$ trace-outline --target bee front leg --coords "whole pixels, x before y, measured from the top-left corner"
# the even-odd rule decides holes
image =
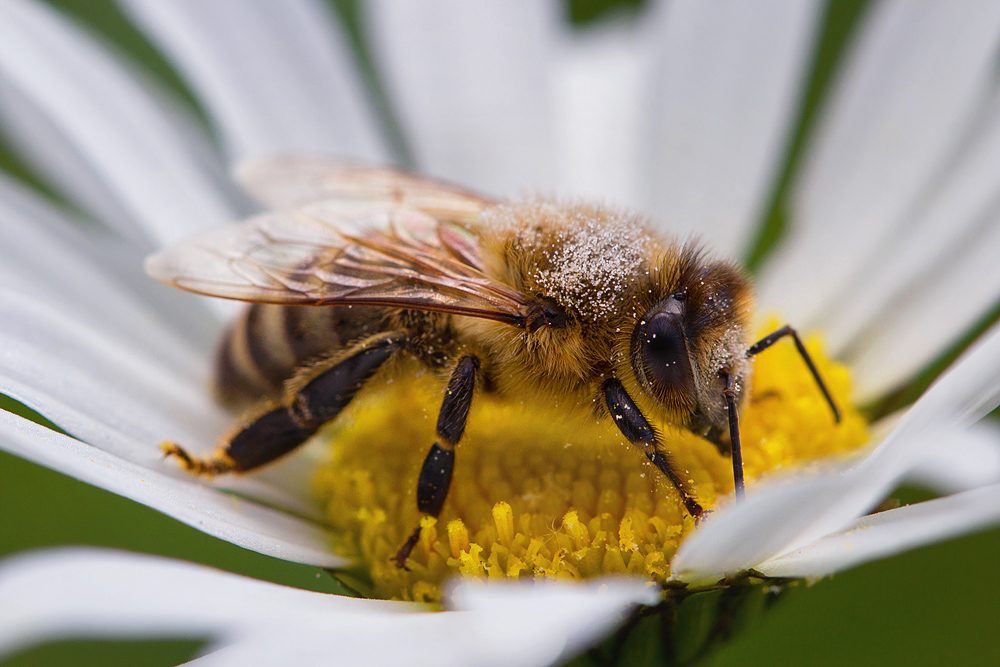
[[[735,377],[727,370],[722,370],[719,374],[725,385],[723,396],[727,406],[730,437],[730,449],[734,474],[734,481],[735,495],[737,499],[742,499],[745,495],[744,475],[742,457],[739,426],[739,419],[735,383]]]
[[[455,447],[462,437],[474,394],[479,362],[475,356],[465,356],[459,362],[452,374],[447,387],[437,422],[436,431],[440,441],[433,444],[425,459],[420,472],[417,485],[417,507],[420,512],[435,517],[439,516],[448,493],[454,468]],[[419,524],[394,557],[397,567],[404,568],[406,561],[419,540],[421,529]]]
[[[399,334],[388,334],[366,339],[346,352],[308,370],[305,375],[290,383],[282,402],[266,401],[253,411],[229,437],[222,440],[227,443],[208,459],[198,459],[172,442],[161,446],[167,454],[178,457],[186,468],[197,474],[215,475],[227,472],[244,472],[263,466],[292,451],[306,441],[323,425],[337,416],[365,383],[405,342],[405,337]]]
[[[668,477],[680,494],[687,510],[697,520],[704,512],[701,506],[689,492],[674,468],[667,454],[661,450],[657,433],[642,414],[638,407],[618,380],[613,378],[605,381],[602,385],[602,390],[607,407],[618,428],[631,444],[640,447],[651,462]]]

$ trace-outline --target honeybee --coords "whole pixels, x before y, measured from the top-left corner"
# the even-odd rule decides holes
[[[572,402],[613,423],[672,482],[690,515],[699,518],[704,510],[646,415],[699,432],[732,458],[737,496],[744,493],[738,419],[751,377],[750,358],[785,336],[791,336],[838,421],[838,409],[794,330],[786,326],[750,346],[751,282],[733,263],[712,257],[696,243],[679,243],[653,230],[638,216],[593,205],[545,201],[499,202],[452,185],[395,170],[346,164],[328,158],[288,156],[261,160],[243,169],[242,179],[253,194],[276,210],[199,236],[147,259],[146,272],[165,283],[195,293],[252,302],[224,336],[217,356],[216,394],[223,403],[245,414],[214,455],[203,459],[170,442],[163,447],[194,472],[211,475],[252,470],[292,451],[338,414],[373,376],[389,377],[415,362],[447,379],[433,442],[418,475],[416,497],[419,512],[437,517],[448,495],[455,456],[475,394],[482,391],[534,402]],[[419,537],[419,526],[395,555],[402,568]]]

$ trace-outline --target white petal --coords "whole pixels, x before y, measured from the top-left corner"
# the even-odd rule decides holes
[[[902,425],[866,459],[857,465],[830,466],[811,472],[749,488],[746,499],[717,511],[701,524],[681,545],[672,562],[672,572],[676,578],[693,583],[713,582],[753,567],[766,560],[802,547],[843,528],[856,518],[870,511],[907,475],[930,458],[947,456],[950,443],[980,436],[952,426],[917,419]]]
[[[462,0],[437,0],[415,3],[404,0],[383,0],[366,4],[372,47],[390,99],[420,170],[500,196],[522,195],[525,189],[547,191],[554,185],[549,77],[553,49],[560,22],[557,3],[549,1],[519,0],[504,3]]]
[[[861,402],[888,391],[927,364],[989,310],[1000,297],[1000,269],[994,259],[1000,252],[1000,226],[996,209],[1000,188],[993,176],[1000,167],[1000,95],[994,93],[984,107],[981,122],[974,123],[940,181],[926,192],[920,203],[883,244],[827,307],[816,324],[825,332],[831,349],[857,369],[854,377]]]
[[[898,295],[891,308],[886,308],[873,330],[844,358],[857,369],[858,400],[873,398],[902,384],[958,341],[961,336],[995,307],[1000,297],[1000,264],[996,261],[1000,253],[1000,214],[992,211],[978,232],[971,234],[940,263],[925,267],[921,279],[912,283],[906,294]]]
[[[793,233],[760,283],[762,303],[779,309],[799,326],[812,325],[831,300],[865,265],[875,265],[874,254],[881,243],[889,241],[906,215],[922,203],[919,198],[941,177],[939,171],[965,135],[992,83],[1000,24],[1000,5],[993,2],[944,3],[891,0],[874,6],[834,92],[793,195]]]
[[[591,201],[603,201],[610,205],[638,207],[644,204],[642,185],[645,176],[640,158],[646,140],[649,75],[648,45],[631,25],[623,23],[611,24],[603,22],[583,30],[564,30],[552,63],[551,90],[551,129],[555,177],[555,192],[560,197],[576,197]]]
[[[340,597],[292,589],[166,559],[94,550],[73,550],[24,556],[8,561],[0,570],[0,644],[7,652],[34,642],[68,636],[162,636],[200,634],[215,638],[211,653],[189,664],[206,665],[327,665],[333,655],[340,663],[354,665],[544,665],[569,657],[595,642],[624,619],[624,614],[636,604],[652,604],[659,598],[644,581],[611,579],[587,584],[561,582],[540,586],[494,584],[468,595],[475,601],[458,611],[422,614],[416,605]]]
[[[59,308],[84,311],[104,330],[127,334],[131,326],[142,327],[141,339],[159,348],[159,337],[144,327],[145,320],[152,315],[166,336],[178,336],[204,359],[211,353],[222,329],[222,320],[204,305],[207,300],[166,287],[145,274],[143,268],[146,252],[138,245],[111,231],[84,221],[71,218],[31,191],[0,174],[0,230],[8,243],[0,248],[4,263],[11,267],[20,262],[23,275],[21,280],[4,284],[32,295],[45,293]],[[137,302],[145,306],[146,314],[137,313],[126,301]],[[88,275],[76,276],[77,272],[94,275],[92,280]]]
[[[323,152],[361,160],[383,162],[390,158],[356,68],[345,33],[321,3],[314,0],[287,0],[278,4],[269,0],[232,0],[205,2],[198,0],[121,0],[121,5],[173,60],[216,120],[232,161],[280,152]]]
[[[777,167],[782,158],[809,60],[808,55],[822,3],[788,0],[748,3],[738,1],[705,3],[698,0],[682,0],[661,4],[648,27],[657,46],[651,84],[653,123],[651,134],[643,143],[647,151],[642,166],[650,209],[664,227],[680,234],[700,233],[721,250],[734,255],[746,246],[771,195]]]
[[[643,580],[606,579],[587,583],[563,582],[534,586],[505,581],[484,586],[475,580],[461,581],[461,589],[476,588],[474,604],[459,606],[460,611],[373,619],[344,636],[333,635],[325,625],[292,628],[277,638],[274,633],[260,634],[193,662],[199,667],[223,665],[327,665],[330,654],[346,665],[382,665],[395,664],[447,666],[519,666],[560,664],[601,639],[627,618],[627,612],[637,604],[655,604],[659,595]],[[391,642],[377,640],[379,636],[392,638]]]
[[[105,180],[82,153],[80,147],[61,131],[56,122],[46,114],[41,106],[35,103],[19,88],[0,74],[0,123],[11,146],[19,150],[26,163],[32,165],[52,183],[56,189],[95,219],[135,241],[148,245],[149,241],[137,227],[130,214]]]
[[[820,322],[832,347],[838,350],[850,345],[853,338],[866,333],[865,329],[876,329],[885,311],[899,310],[898,301],[927,286],[918,284],[932,276],[936,279],[947,265],[942,266],[944,257],[953,262],[971,246],[970,241],[979,239],[986,228],[994,227],[991,214],[999,188],[994,175],[1000,168],[1000,94],[993,93],[983,108],[981,121],[971,125],[967,137],[941,181],[925,193],[920,206],[908,216],[903,228],[879,247],[871,265],[865,267],[863,279],[857,276],[825,311]]]
[[[996,449],[984,450],[984,430],[968,428],[974,421],[993,408],[1000,399],[1000,327],[967,352],[912,407],[886,439],[862,463],[837,466],[751,488],[745,501],[717,511],[682,544],[671,565],[676,577],[693,582],[713,581],[752,567],[765,560],[804,546],[843,528],[850,521],[870,510],[904,478],[924,479],[934,486],[975,483],[976,474],[968,469],[976,464],[963,459],[972,452],[982,454],[980,482],[994,482],[996,470]],[[927,463],[949,460],[943,473],[927,478]]]
[[[928,452],[924,460],[906,474],[907,483],[931,490],[943,495],[956,493],[1000,481],[1000,429],[995,424],[984,420],[969,428],[965,437],[951,440],[945,447],[937,447]]]
[[[158,444],[166,440],[178,441],[195,453],[206,454],[212,450],[218,436],[234,419],[215,405],[204,389],[203,368],[195,375],[182,373],[154,348],[143,347],[108,332],[96,331],[30,299],[0,291],[0,318],[6,324],[0,334],[0,391],[33,408],[70,434],[102,450],[153,471],[181,474],[174,462],[164,460]],[[265,470],[251,475],[224,477],[211,481],[213,487],[236,490],[242,494],[307,518],[316,518],[320,510],[311,495],[309,480],[317,460],[325,451],[320,442]]]
[[[347,561],[333,553],[331,536],[316,525],[246,500],[224,494],[202,484],[195,478],[166,470],[157,471],[137,464],[0,410],[0,448],[16,455],[143,504],[213,536],[254,551],[286,560],[326,567],[345,565]]]
[[[501,586],[472,579],[462,580],[449,596],[449,607],[497,616],[497,626],[481,639],[501,646],[508,643],[504,637],[536,635],[537,646],[522,645],[513,649],[524,657],[520,661],[511,656],[511,662],[547,664],[545,643],[554,648],[563,645],[561,653],[554,662],[561,663],[608,634],[626,619],[625,613],[637,605],[656,605],[662,597],[659,588],[644,578],[609,577],[585,582],[510,582]],[[496,654],[496,664],[505,664],[501,654]]]
[[[884,477],[867,480],[846,471],[826,469],[818,473],[749,488],[745,500],[718,509],[698,526],[696,531],[686,538],[671,561],[672,577],[691,583],[713,583],[721,579],[756,566],[760,562],[777,554],[786,552],[794,543],[810,543],[801,537],[805,532],[815,539],[826,533],[813,534],[813,527],[839,522],[838,527],[874,506],[883,495],[891,489],[892,482]],[[870,481],[864,487],[858,486],[861,481]]]
[[[0,391],[32,407],[70,433],[102,449],[150,467],[161,458],[156,445],[166,439],[190,444],[196,448],[208,448],[230,419],[209,402],[199,381],[181,374],[155,355],[157,350],[138,348],[134,343],[89,329],[59,312],[27,298],[0,291],[0,319],[5,323],[0,333]]]
[[[764,562],[757,567],[762,573],[773,576],[808,577],[828,574],[928,544],[948,539],[994,525],[1000,524],[1000,485],[993,485],[882,512],[861,518],[842,532],[824,538],[806,547]]]
[[[312,440],[297,448],[293,453],[248,474],[228,475],[209,480],[210,485],[214,488],[234,493],[310,521],[325,522],[324,510],[315,493],[313,480],[319,467],[329,461],[330,451],[329,442],[320,437]]]
[[[206,391],[209,353],[221,324],[187,295],[165,288],[141,273],[142,256],[132,247],[92,227],[77,227],[38,198],[0,177],[0,229],[6,242],[0,248],[0,277],[13,293],[0,296],[5,350],[0,355],[0,388],[38,410],[72,434],[131,461],[153,467],[163,466],[157,444],[167,438],[175,439],[201,452],[210,450],[217,434],[233,420],[214,407]],[[323,447],[305,447],[288,459],[255,474],[212,480],[213,484],[314,519],[319,509],[310,493],[309,478]]]
[[[937,379],[912,407],[903,421],[904,425],[912,423],[921,424],[934,420],[949,420],[966,425],[973,424],[1000,404],[1000,324],[996,324],[988,330],[945,371]]]
[[[207,635],[226,637],[277,621],[289,625],[300,619],[325,618],[334,632],[339,624],[363,621],[373,616],[388,616],[417,609],[416,605],[327,595],[267,583],[197,565],[157,557],[94,549],[66,549],[24,555],[5,561],[0,568],[0,653],[11,653],[21,646],[62,637],[85,635],[111,637]]]
[[[232,207],[213,186],[209,175],[186,149],[189,132],[178,130],[178,118],[167,113],[122,66],[52,10],[29,0],[11,0],[0,7],[0,74],[41,116],[34,124],[11,128],[15,138],[27,134],[34,149],[48,145],[48,150],[34,152],[43,167],[73,195],[79,195],[83,206],[94,202],[83,191],[97,180],[105,184],[125,216],[140,223],[140,229],[126,228],[118,215],[113,218],[124,232],[162,244],[234,217]],[[91,171],[78,180],[60,164],[57,150],[69,145],[75,149],[70,155],[75,167],[85,163]],[[41,136],[48,130],[57,130],[57,136]],[[93,213],[109,213],[101,205]]]
[[[109,272],[108,257],[99,255],[93,237],[101,232],[91,227],[76,226],[42,201],[0,174],[0,235],[5,241],[0,247],[0,282],[7,289],[43,303],[99,330],[135,341],[156,350],[165,362],[192,377],[200,377],[206,350],[205,341],[195,342],[170,314],[161,312],[164,302],[138,287],[143,283],[154,288],[154,281],[147,279],[128,284]],[[142,254],[134,247],[124,249],[130,251],[133,270],[142,264]],[[111,246],[115,240],[106,235],[95,240],[103,246]],[[211,322],[192,302],[192,311]],[[190,325],[189,317],[181,321]]]

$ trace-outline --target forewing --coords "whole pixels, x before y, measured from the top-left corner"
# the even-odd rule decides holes
[[[476,235],[453,223],[438,220],[426,213],[404,207],[327,201],[298,209],[266,213],[201,235],[147,259],[146,270],[150,275],[172,286],[201,294],[254,302],[297,305],[323,305],[346,304],[395,307],[463,314],[518,324],[527,316],[528,300],[516,290],[486,275]]]
[[[464,224],[474,223],[482,209],[496,202],[457,186],[386,167],[371,167],[340,161],[330,157],[303,155],[281,155],[247,161],[237,167],[236,176],[245,189],[256,199],[269,208],[279,209],[294,208],[325,200],[349,201],[411,208],[425,212],[437,219]]]

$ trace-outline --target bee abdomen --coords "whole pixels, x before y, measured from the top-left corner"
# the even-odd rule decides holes
[[[305,363],[316,356],[337,350],[363,335],[376,332],[383,310],[375,308],[354,308],[327,306],[288,306],[261,304],[251,304],[233,323],[223,337],[217,355],[215,379],[215,394],[221,404],[234,408],[241,408],[261,398],[280,396],[284,383]]]

